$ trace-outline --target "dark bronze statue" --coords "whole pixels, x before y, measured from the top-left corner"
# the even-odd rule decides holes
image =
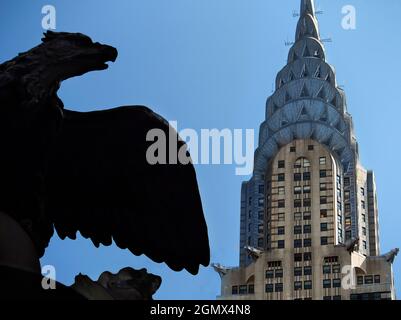
[[[146,134],[152,129],[160,129],[168,135],[172,131],[166,121],[146,107],[130,106],[84,113],[67,110],[57,95],[61,82],[69,78],[82,75],[91,71],[107,69],[107,61],[116,61],[117,49],[94,42],[83,34],[47,32],[40,45],[0,65],[0,212],[16,223],[0,240],[0,266],[5,264],[7,242],[13,239],[16,252],[23,252],[24,242],[18,250],[19,236],[13,237],[13,229],[18,235],[21,231],[27,234],[35,249],[34,256],[38,258],[42,256],[55,229],[60,237],[75,239],[77,232],[92,240],[95,246],[115,244],[122,249],[128,249],[135,255],[145,254],[155,262],[164,262],[174,271],[186,270],[192,274],[197,274],[199,265],[209,265],[209,247],[207,230],[193,164],[151,165],[146,158],[146,151],[152,142],[146,142]],[[179,148],[186,145],[177,138]],[[19,261],[25,261],[23,256]]]

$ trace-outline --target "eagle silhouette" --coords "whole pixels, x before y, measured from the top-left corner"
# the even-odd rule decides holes
[[[173,271],[186,270],[192,274],[198,274],[199,265],[208,266],[210,257],[208,234],[193,164],[150,165],[146,159],[146,151],[152,142],[146,141],[146,134],[153,129],[161,129],[168,136],[171,129],[164,119],[144,106],[130,106],[84,113],[67,110],[57,95],[61,82],[72,77],[79,76],[91,71],[108,69],[107,62],[117,60],[117,50],[113,47],[93,42],[88,36],[78,33],[54,32],[48,31],[38,46],[0,65],[0,210],[18,222],[30,236],[35,245],[38,255],[42,256],[55,230],[61,239],[70,238],[75,240],[78,230],[83,237],[91,239],[95,246],[116,244],[119,248],[128,249],[135,255],[144,254],[157,263],[165,262]],[[178,150],[186,144],[177,137]]]

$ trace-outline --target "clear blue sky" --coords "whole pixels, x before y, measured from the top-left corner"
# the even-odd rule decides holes
[[[63,83],[60,94],[67,108],[82,111],[132,104],[145,104],[170,120],[177,120],[179,128],[232,128],[258,128],[264,117],[264,105],[277,73],[285,64],[289,48],[283,45],[286,40],[294,40],[296,19],[292,17],[293,10],[299,10],[300,0],[273,1],[269,0],[120,0],[116,1],[96,0],[70,1],[52,0],[1,0],[0,5],[0,62],[11,58],[39,43],[41,35],[42,5],[53,4],[57,11],[57,31],[83,32],[97,41],[115,46],[119,51],[119,58],[107,71],[95,72]],[[349,111],[353,116],[363,164],[376,172],[379,199],[382,253],[401,245],[401,214],[399,205],[401,173],[398,169],[401,156],[399,133],[401,113],[400,79],[401,73],[401,18],[401,2],[397,0],[372,1],[356,0],[316,0],[317,9],[325,10],[319,17],[322,38],[331,37],[334,42],[326,44],[328,60],[336,68],[338,83],[343,85],[347,94]],[[185,272],[175,273],[163,265],[154,263],[145,257],[136,257],[114,247],[95,249],[88,240],[61,241],[55,236],[41,263],[56,265],[58,281],[70,284],[77,273],[81,272],[95,278],[104,270],[116,271],[125,266],[143,267],[163,277],[163,284],[155,298],[165,299],[214,299],[221,289],[218,275],[209,268],[203,268],[196,278]],[[212,166],[198,165],[197,171],[210,237],[212,260],[229,266],[238,264],[240,188],[241,182],[249,177],[235,177],[233,166]],[[341,8],[348,4],[355,5],[357,12],[357,30],[344,31],[341,26]],[[401,256],[394,265],[397,287],[401,289]]]

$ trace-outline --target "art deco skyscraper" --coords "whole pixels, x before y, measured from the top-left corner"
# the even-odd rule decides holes
[[[288,63],[277,75],[275,92],[268,98],[266,106],[266,120],[261,124],[258,148],[255,152],[254,174],[249,182],[243,182],[241,196],[240,266],[236,268],[226,268],[219,265],[214,265],[222,278],[221,299],[267,299],[271,300],[292,299],[395,299],[392,264],[398,248],[385,255],[380,255],[378,231],[378,215],[374,174],[362,167],[359,158],[357,141],[354,134],[352,119],[347,110],[346,98],[342,89],[337,86],[335,69],[326,62],[325,49],[320,38],[313,0],[302,0],[299,20],[297,24],[295,42],[288,55]]]

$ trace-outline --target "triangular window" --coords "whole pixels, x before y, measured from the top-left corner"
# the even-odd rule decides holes
[[[314,75],[315,78],[321,78],[321,66],[319,65]]]
[[[325,100],[326,98],[324,87],[322,87],[317,95],[317,97],[322,99]]]
[[[301,73],[301,78],[305,78],[309,76],[307,75],[309,75],[307,70],[306,65],[304,65]]]
[[[305,46],[305,51],[304,49],[303,57],[310,57],[310,52],[307,46]]]
[[[302,89],[300,97],[305,98],[303,97],[308,97],[310,96],[306,86],[306,85],[305,83]]]

